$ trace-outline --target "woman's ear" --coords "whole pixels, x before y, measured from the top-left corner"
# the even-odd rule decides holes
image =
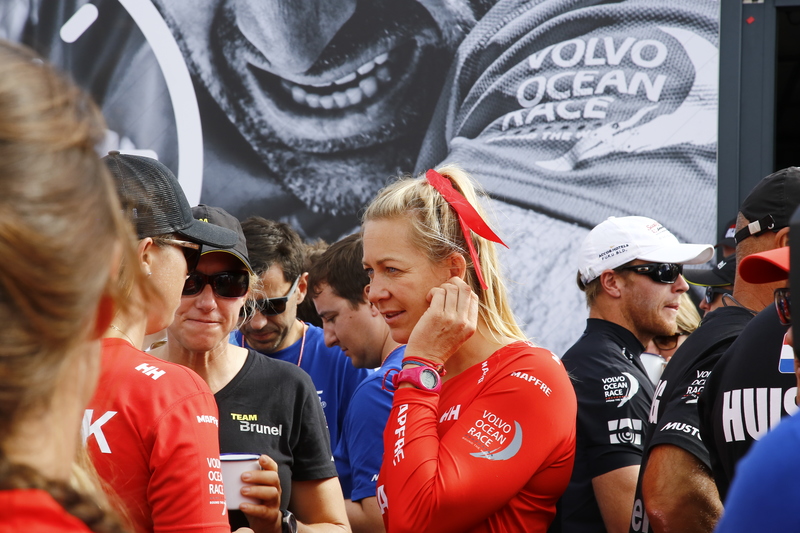
[[[137,261],[143,273],[147,276],[151,275],[154,258],[154,247],[158,247],[150,236],[140,240],[137,246]]]
[[[466,259],[459,253],[454,252],[446,259],[449,270],[449,277],[458,277],[464,281],[466,278]]]

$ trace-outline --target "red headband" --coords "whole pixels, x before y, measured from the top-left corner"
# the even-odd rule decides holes
[[[431,169],[426,172],[426,179],[444,198],[456,212],[463,234],[469,250],[481,288],[485,290],[488,288],[483,277],[478,256],[471,237],[470,231],[488,240],[507,246],[491,229],[465,197],[454,188],[450,180],[445,178],[435,170]]]

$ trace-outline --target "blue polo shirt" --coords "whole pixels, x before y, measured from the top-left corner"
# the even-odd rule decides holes
[[[405,344],[395,349],[386,359],[379,369],[362,381],[354,393],[352,403],[346,415],[339,444],[334,450],[334,458],[345,499],[356,501],[376,495],[376,483],[383,457],[383,433],[392,407],[393,391],[386,390],[382,387],[385,374],[391,369],[400,370],[405,349]]]

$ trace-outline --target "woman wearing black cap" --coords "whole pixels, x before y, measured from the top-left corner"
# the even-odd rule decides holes
[[[123,265],[121,277],[129,308],[116,314],[104,335],[102,368],[99,386],[85,413],[83,430],[89,452],[100,475],[117,494],[137,532],[166,531],[202,531],[210,533],[226,533],[230,531],[225,514],[225,499],[220,478],[216,404],[205,382],[185,367],[162,361],[140,350],[145,335],[164,329],[172,322],[188,272],[196,267],[202,244],[228,248],[237,241],[234,232],[196,221],[176,178],[165,166],[153,159],[112,152],[104,159],[114,178],[123,209],[138,236],[135,259]]]
[[[249,503],[229,513],[231,526],[247,526],[242,510],[248,513],[251,525],[259,531],[293,533],[297,531],[297,522],[314,525],[314,531],[349,531],[344,501],[332,457],[324,414],[313,383],[308,375],[295,365],[263,356],[254,350],[242,348],[228,342],[229,336],[242,322],[241,313],[258,278],[252,274],[244,235],[238,220],[222,209],[201,205],[192,209],[196,218],[238,231],[240,241],[232,248],[204,247],[197,269],[190,274],[183,288],[183,297],[168,331],[168,345],[153,352],[156,356],[187,366],[203,377],[213,392],[220,412],[219,427],[221,453],[259,453],[261,468],[273,475],[272,492],[263,501],[262,512]]]

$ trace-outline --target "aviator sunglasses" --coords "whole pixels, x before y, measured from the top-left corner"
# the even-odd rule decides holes
[[[215,295],[220,297],[229,298],[237,298],[245,295],[249,287],[249,274],[245,271],[225,271],[207,275],[195,270],[191,272],[186,279],[182,293],[182,296],[194,296],[200,293],[208,283],[210,284]]]
[[[190,272],[197,268],[201,255],[201,245],[197,243],[187,241],[168,238],[164,238],[159,241],[172,245],[180,247],[184,255],[187,265],[187,271]]]
[[[272,316],[282,314],[286,309],[289,298],[292,297],[298,286],[299,282],[301,276],[298,276],[295,280],[288,293],[284,297],[267,298],[256,300],[255,304],[255,308],[265,316]]]
[[[774,301],[780,321],[784,325],[791,325],[791,313],[790,290],[787,286],[786,288],[779,288],[774,290]]]
[[[673,284],[683,272],[683,265],[671,263],[646,263],[643,264],[619,267],[613,270],[622,271],[631,271],[637,274],[648,276],[655,282],[667,284]]]

